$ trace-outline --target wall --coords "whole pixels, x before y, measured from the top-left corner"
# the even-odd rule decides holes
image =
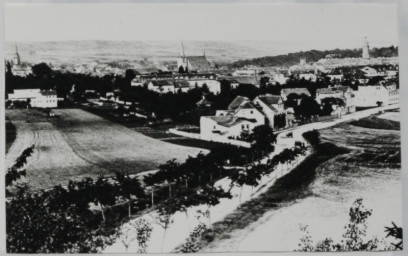
[[[211,141],[228,144],[236,146],[249,148],[251,147],[250,143],[242,141],[235,140],[229,139],[223,136],[215,134],[212,135],[207,137],[202,137],[200,134],[196,133],[190,133],[181,131],[174,129],[169,129],[169,132],[178,135],[185,137],[196,139],[204,140],[207,141]]]

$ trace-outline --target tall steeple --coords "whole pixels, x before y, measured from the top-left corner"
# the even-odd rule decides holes
[[[369,56],[369,44],[366,36],[365,36],[363,45],[362,54],[362,58],[367,59],[371,58]]]
[[[184,46],[182,40],[181,43],[181,47],[180,52],[180,56],[185,57]]]
[[[16,51],[13,59],[13,64],[16,65],[20,65],[21,63],[20,58],[20,54],[19,56],[17,44],[16,42],[15,47]]]

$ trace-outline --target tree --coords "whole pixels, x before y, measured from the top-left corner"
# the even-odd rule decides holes
[[[330,238],[326,238],[318,242],[314,245],[306,226],[301,227],[301,231],[306,232],[305,236],[302,236],[299,251],[374,251],[388,249],[387,247],[382,249],[379,248],[380,242],[376,237],[369,239],[366,238],[367,219],[371,216],[373,210],[368,210],[364,207],[362,199],[356,199],[349,211],[349,223],[344,227],[345,231],[343,235],[343,239],[339,242],[335,242]],[[402,238],[402,229],[398,228],[394,223],[394,227],[385,229],[388,237],[390,235],[395,237]],[[395,247],[390,249],[402,249],[402,243],[394,245]],[[397,246],[401,245],[401,247]]]
[[[135,226],[137,233],[138,249],[137,253],[146,253],[147,251],[147,246],[149,239],[150,241],[151,234],[153,229],[151,224],[146,220],[141,218],[142,219],[137,220],[135,224]]]
[[[132,69],[126,69],[125,73],[125,77],[128,82],[129,80],[129,84],[136,76],[136,74],[134,70]]]
[[[131,210],[132,200],[141,199],[145,199],[146,195],[140,183],[136,177],[132,178],[128,177],[130,176],[121,172],[116,172],[116,178],[119,183],[119,192],[122,196],[128,200],[128,214],[129,220],[131,217]]]
[[[396,250],[402,250],[403,248],[403,230],[402,228],[397,226],[393,221],[392,223],[392,227],[385,227],[385,232],[387,233],[386,237],[390,237],[389,236],[396,238],[395,239],[400,242],[396,243],[392,243]]]
[[[39,78],[49,78],[51,76],[52,70],[46,63],[41,63],[32,66],[32,71],[35,76]]]
[[[184,66],[180,66],[178,70],[180,74],[186,73],[185,72],[185,71],[183,67]]]
[[[338,107],[345,107],[346,105],[346,103],[342,99],[334,97],[328,97],[321,100],[322,111],[322,115],[331,115],[333,111],[335,106]]]
[[[31,156],[34,151],[34,145],[32,145],[24,150],[21,154],[15,161],[14,165],[10,168],[8,169],[5,177],[6,187],[6,195],[10,197],[11,194],[8,188],[9,187],[11,186],[22,177],[26,177],[26,170],[22,169],[27,162],[27,158]]]
[[[311,144],[309,145],[315,146],[319,145],[321,143],[320,134],[318,130],[314,130],[303,133],[302,135],[307,142]]]
[[[307,119],[312,118],[310,117],[316,116],[320,114],[320,106],[316,101],[316,100],[311,97],[306,96],[304,97],[303,97],[298,107],[296,108],[295,109],[295,114],[298,118]]]
[[[252,142],[252,148],[256,153],[269,152],[273,152],[274,148],[273,144],[275,144],[277,140],[277,136],[273,131],[273,130],[270,126],[266,125],[262,125],[255,127],[249,135],[248,140]]]

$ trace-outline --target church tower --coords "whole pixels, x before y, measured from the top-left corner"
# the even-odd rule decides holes
[[[17,43],[15,46],[16,50],[15,54],[13,58],[13,64],[19,66],[21,64],[20,57],[20,56],[18,52]]]
[[[183,43],[181,40],[181,45],[180,52],[179,56],[177,60],[177,67],[179,70],[181,66],[182,67],[184,71],[188,70],[188,59],[186,55],[185,57],[184,47]]]
[[[365,36],[364,41],[362,52],[362,58],[367,59],[371,58],[369,56],[369,44],[367,40],[367,36],[366,38]]]

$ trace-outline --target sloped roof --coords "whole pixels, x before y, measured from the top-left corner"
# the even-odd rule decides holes
[[[281,96],[279,95],[260,95],[262,96],[258,96],[259,100],[260,100],[266,104],[266,105],[279,104],[279,102],[281,98]]]
[[[320,88],[316,90],[316,93],[321,94],[335,94],[335,91],[331,90],[333,89],[327,88]]]
[[[151,83],[155,86],[172,86],[173,84],[174,83],[168,80],[152,80]]]
[[[202,106],[211,105],[212,103],[204,97],[195,104],[198,106]]]
[[[304,94],[310,97],[311,95],[308,89],[306,88],[285,88],[287,89],[283,89],[282,88],[281,93],[283,92],[283,93],[286,97],[291,94],[296,94],[300,95]]]
[[[207,116],[207,118],[209,118],[213,120],[219,125],[226,127],[232,127],[241,123],[245,122],[249,122],[253,123],[257,121],[256,120],[241,118],[235,118],[231,116]]]
[[[257,108],[250,102],[246,102],[242,104],[239,108],[240,109],[250,109]]]
[[[188,56],[187,58],[190,64],[189,69],[194,70],[207,70],[211,69],[210,63],[208,61],[205,56]]]
[[[347,92],[350,88],[349,86],[337,86],[339,87],[334,87],[333,90],[338,90],[343,92],[343,93]]]
[[[187,81],[183,80],[177,80],[179,81],[174,81],[173,83],[176,88],[189,88],[190,86],[190,85]]]
[[[229,104],[228,109],[236,109],[240,107],[242,105],[247,102],[251,102],[250,101],[247,97],[242,96],[238,96]]]
[[[240,84],[246,84],[259,85],[260,83],[260,78],[259,78],[255,76],[237,76],[232,78]]]

